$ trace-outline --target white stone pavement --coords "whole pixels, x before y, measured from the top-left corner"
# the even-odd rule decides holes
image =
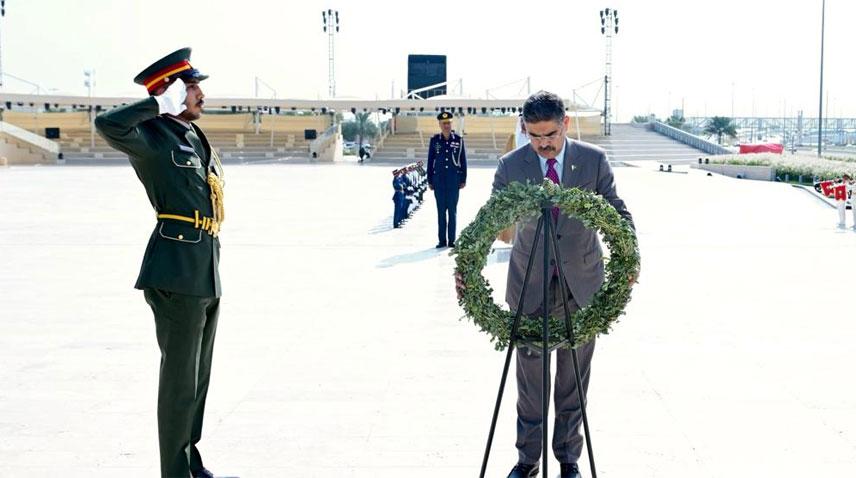
[[[477,477],[503,359],[473,325],[461,320],[452,285],[453,259],[435,249],[435,211],[432,197],[403,230],[391,230],[392,192],[388,167],[271,165],[227,168],[227,217],[222,235],[224,292],[202,448],[207,466],[224,476],[387,477]],[[856,477],[856,325],[853,308],[856,232],[836,230],[836,212],[801,190],[782,185],[689,174],[658,174],[649,168],[617,168],[618,188],[637,220],[643,260],[643,272],[626,316],[597,346],[589,398],[595,455],[601,477]],[[131,167],[0,169],[0,477],[157,476],[155,408],[158,356],[151,313],[133,284],[154,216]],[[509,381],[488,477],[503,477],[514,463],[514,380]],[[466,224],[487,196],[493,170],[473,168],[460,205],[460,222]],[[499,259],[486,270],[500,296],[504,288],[504,264]]]

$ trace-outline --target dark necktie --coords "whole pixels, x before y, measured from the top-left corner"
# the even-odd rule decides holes
[[[557,171],[555,167],[557,163],[557,159],[553,158],[551,159],[547,159],[547,169],[546,178],[552,181],[555,185],[560,185],[559,177]],[[555,224],[557,220],[559,215],[559,208],[554,206],[551,211],[552,216]]]
[[[557,163],[557,159],[553,158],[551,159],[547,159],[547,169],[546,178],[547,178],[557,185],[560,185],[560,183],[557,171],[555,167]],[[551,213],[553,221],[556,225],[559,214],[559,208],[555,206],[551,209]],[[552,269],[552,273],[553,277],[558,276],[558,266],[554,265]]]

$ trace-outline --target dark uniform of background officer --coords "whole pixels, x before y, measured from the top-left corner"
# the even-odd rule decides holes
[[[394,192],[392,199],[394,203],[394,208],[393,225],[395,229],[401,227],[401,223],[406,217],[407,209],[407,205],[405,193],[405,182],[401,170],[394,170],[393,172],[394,178],[392,184],[393,184]]]
[[[189,64],[190,48],[185,48],[168,55],[141,72],[133,81],[145,86],[152,97],[120,107],[95,118],[95,127],[112,147],[126,153],[157,214],[157,220],[147,246],[136,288],[141,289],[154,314],[157,339],[161,352],[158,404],[158,426],[162,477],[214,477],[204,466],[196,444],[200,441],[221,293],[218,265],[220,244],[217,236],[223,217],[222,189],[223,172],[218,158],[200,128],[190,122],[200,118],[203,108],[203,94],[198,83],[207,78]]]
[[[456,211],[459,195],[459,190],[465,187],[467,170],[466,163],[466,154],[462,137],[454,133],[451,128],[452,115],[447,112],[442,112],[437,117],[442,132],[431,138],[429,146],[427,175],[430,188],[434,191],[438,212],[438,243],[436,248],[453,247],[456,236]]]

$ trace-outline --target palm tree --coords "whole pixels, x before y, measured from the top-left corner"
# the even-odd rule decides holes
[[[370,127],[374,125],[370,122],[370,113],[365,112],[355,114],[356,118],[358,140],[357,144],[360,149],[363,145],[363,138],[367,135],[374,129]]]
[[[666,124],[674,128],[678,129],[682,129],[685,124],[685,118],[681,115],[674,114],[666,120]]]
[[[737,137],[736,127],[731,118],[727,117],[713,116],[704,128],[704,133],[711,135],[716,135],[718,140],[718,144],[722,144],[722,136],[725,135],[731,138]]]

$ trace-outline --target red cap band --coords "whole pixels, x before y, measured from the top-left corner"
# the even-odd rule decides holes
[[[153,74],[147,78],[143,82],[149,93],[154,91],[169,82],[169,78],[177,73],[192,69],[192,67],[187,59],[167,67]]]

